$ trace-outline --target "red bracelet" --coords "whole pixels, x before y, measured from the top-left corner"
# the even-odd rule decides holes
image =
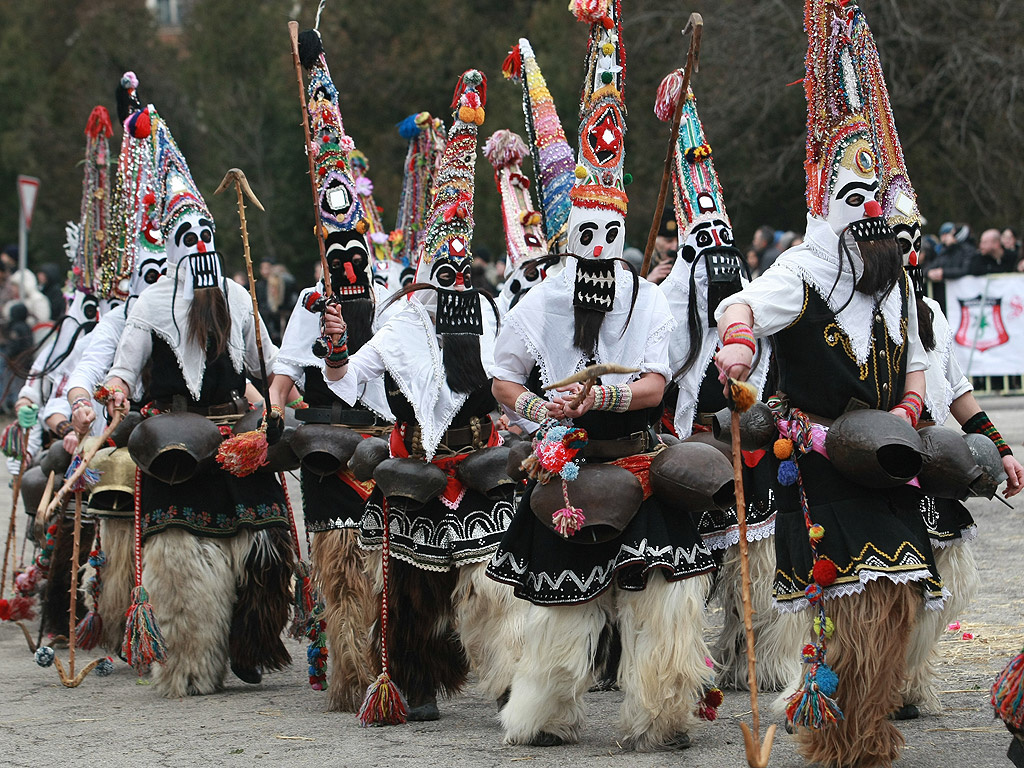
[[[903,410],[909,415],[912,426],[916,427],[924,408],[924,404],[923,399],[920,394],[914,391],[908,391],[905,395],[903,400],[895,407]]]
[[[722,339],[722,345],[725,346],[732,344],[740,344],[749,348],[752,353],[756,353],[756,345],[753,332],[749,325],[741,321],[737,321],[729,325],[724,332]]]

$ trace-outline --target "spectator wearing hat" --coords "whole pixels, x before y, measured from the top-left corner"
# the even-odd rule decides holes
[[[654,253],[652,255],[652,267],[647,276],[648,280],[655,283],[661,283],[666,279],[671,271],[679,247],[677,225],[673,208],[667,208],[663,213],[655,241]]]

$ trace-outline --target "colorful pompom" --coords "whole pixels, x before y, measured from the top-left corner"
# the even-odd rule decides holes
[[[552,521],[555,531],[565,538],[568,538],[580,530],[585,522],[585,516],[581,510],[570,505],[566,507],[558,510],[552,514]]]
[[[824,537],[825,531],[824,526],[817,524],[813,524],[808,530],[808,534],[810,539],[815,542],[820,541]]]
[[[809,643],[804,646],[802,650],[802,659],[804,663],[811,663],[816,659],[818,654],[817,649],[814,645]]]
[[[805,590],[805,597],[811,605],[816,605],[822,598],[822,590],[821,586],[815,583],[810,583]]]
[[[99,661],[95,669],[96,674],[100,677],[107,677],[113,674],[115,668],[112,658],[109,656]]]
[[[825,617],[825,628],[824,635],[826,639],[831,639],[835,630],[834,621],[829,617]],[[813,623],[814,633],[820,636],[821,630],[820,617],[815,617]]]
[[[780,463],[778,470],[778,480],[781,485],[786,486],[792,486],[797,482],[799,475],[797,466],[795,461],[790,459]]]
[[[822,693],[830,698],[834,696],[836,692],[838,684],[838,678],[835,672],[828,666],[824,664],[820,664],[814,676],[814,682]]]

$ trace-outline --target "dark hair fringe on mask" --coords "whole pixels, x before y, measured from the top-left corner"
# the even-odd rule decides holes
[[[347,300],[341,304],[345,322],[347,326],[347,341],[349,354],[355,354],[373,335],[373,322],[375,311],[374,301],[369,298]]]
[[[604,313],[593,310],[584,310],[580,308],[574,307],[575,324],[574,331],[574,345],[584,353],[593,356],[596,352],[597,339],[603,321]],[[624,335],[631,321],[639,291],[640,278],[634,267],[626,260],[618,257],[609,260],[619,262],[633,275],[633,287],[630,302],[630,307],[620,337]],[[596,320],[590,317],[590,312],[595,312],[601,316],[601,320]],[[566,257],[581,259],[576,254],[566,253]]]
[[[226,353],[231,326],[231,318],[225,294],[219,285],[215,287],[195,289],[193,299],[188,311],[188,339],[207,351],[207,358],[211,360]]]
[[[850,295],[842,306],[837,309],[837,313],[849,305],[856,291],[882,299],[892,291],[900,278],[904,274],[899,246],[894,237],[856,243],[860,255],[864,271],[855,283]],[[853,236],[848,227],[839,238],[839,267],[836,278],[829,295],[837,288],[842,275],[844,262],[849,265],[851,272],[855,275],[853,255],[849,243]]]
[[[480,336],[473,334],[441,334],[442,352],[447,384],[454,393],[470,394],[487,385],[488,377],[482,365],[480,346]]]

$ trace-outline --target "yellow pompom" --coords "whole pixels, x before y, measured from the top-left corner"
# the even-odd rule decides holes
[[[606,55],[611,55],[614,53],[615,49],[614,45],[609,42],[602,44],[602,53]]]
[[[483,124],[485,120],[485,111],[483,107],[479,107],[475,109],[474,119],[473,121],[478,126]]]
[[[819,524],[815,524],[810,527],[808,535],[811,540],[815,541],[819,541],[824,537],[825,531],[824,527]]]
[[[835,630],[834,621],[829,617],[825,617],[825,635],[826,639],[831,639]],[[816,617],[813,622],[815,635],[820,633],[820,617]]]
[[[582,165],[577,165],[575,171],[575,175],[577,179],[582,179],[586,177],[588,173],[587,169]]]
[[[793,450],[793,440],[786,438],[781,438],[776,440],[773,448],[775,457],[780,460],[787,460],[792,456]]]
[[[355,227],[356,231],[360,234],[365,234],[369,227],[367,220],[365,218],[361,218],[356,224]]]

